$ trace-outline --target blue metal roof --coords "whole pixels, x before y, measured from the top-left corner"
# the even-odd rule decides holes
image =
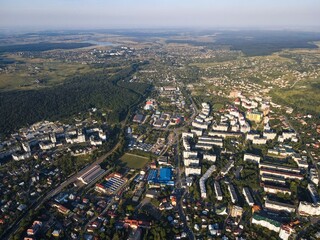
[[[160,174],[159,181],[170,181],[172,178],[172,169],[170,168],[161,168],[160,170]]]
[[[153,169],[154,170],[150,170],[148,175],[147,180],[148,181],[156,179],[158,171]]]

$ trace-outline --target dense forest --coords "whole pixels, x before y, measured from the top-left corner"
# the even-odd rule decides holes
[[[312,42],[320,40],[320,34],[311,32],[304,32],[302,35],[301,32],[285,31],[247,31],[235,32],[229,31],[231,32],[224,32],[218,36],[216,43],[217,44],[229,45],[231,50],[238,50],[242,51],[245,55],[250,56],[270,55],[275,52],[281,51],[283,49],[306,48],[317,48],[317,45]]]
[[[238,32],[234,31],[226,31],[220,33],[216,36],[214,41],[208,41],[206,42],[194,40],[176,39],[171,39],[166,41],[166,43],[188,44],[195,46],[202,46],[206,47],[210,49],[218,49],[229,48],[232,50],[237,50],[242,51],[245,55],[249,56],[253,56],[268,55],[282,50],[283,49],[306,48],[317,48],[317,45],[312,42],[320,40],[320,33],[312,33],[306,32],[302,34],[298,32],[274,31],[244,31]]]
[[[79,43],[73,42],[75,43],[55,43],[42,42],[38,43],[26,44],[22,44],[8,45],[0,46],[0,53],[5,52],[14,52],[33,51],[45,51],[57,49],[71,49],[87,47],[91,46],[94,44],[86,43]]]
[[[81,111],[86,111],[93,106],[108,112],[107,116],[108,120],[116,122],[123,119],[126,115],[129,106],[135,103],[146,90],[148,89],[149,85],[140,83],[130,83],[127,81],[120,83],[120,80],[125,80],[131,76],[137,69],[138,65],[132,63],[131,67],[125,68],[110,77],[103,70],[99,73],[91,73],[76,77],[66,80],[64,84],[58,85],[54,87],[35,90],[28,90],[0,92],[0,133],[7,134],[20,127],[42,120],[56,120],[62,118],[69,117]]]

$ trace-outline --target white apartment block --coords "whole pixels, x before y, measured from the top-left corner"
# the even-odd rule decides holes
[[[261,157],[260,156],[248,153],[245,153],[244,155],[244,159],[245,163],[247,161],[251,162],[255,162],[259,164],[260,162]]]

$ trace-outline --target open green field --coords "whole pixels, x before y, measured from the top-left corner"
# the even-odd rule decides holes
[[[140,169],[146,165],[149,160],[149,158],[133,154],[129,153],[125,153],[121,158],[121,161],[126,164],[127,167],[136,169]]]
[[[27,89],[32,89],[51,86],[58,84],[64,81],[66,78],[87,73],[91,71],[95,71],[96,70],[88,65],[84,65],[77,63],[66,63],[58,61],[51,61],[39,59],[29,59],[22,58],[14,60],[19,60],[23,62],[23,63],[16,65],[14,71],[13,69],[7,72],[0,72],[0,90]]]
[[[306,80],[297,82],[292,88],[282,89],[276,89],[271,92],[273,99],[281,104],[285,104],[292,107],[298,111],[307,112],[318,114],[320,111],[320,79],[316,79],[312,80]]]

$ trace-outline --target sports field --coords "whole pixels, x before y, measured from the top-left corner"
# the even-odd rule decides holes
[[[125,165],[130,168],[139,169],[145,166],[149,159],[149,158],[133,154],[129,153],[126,153],[121,157],[121,161],[127,164]]]

